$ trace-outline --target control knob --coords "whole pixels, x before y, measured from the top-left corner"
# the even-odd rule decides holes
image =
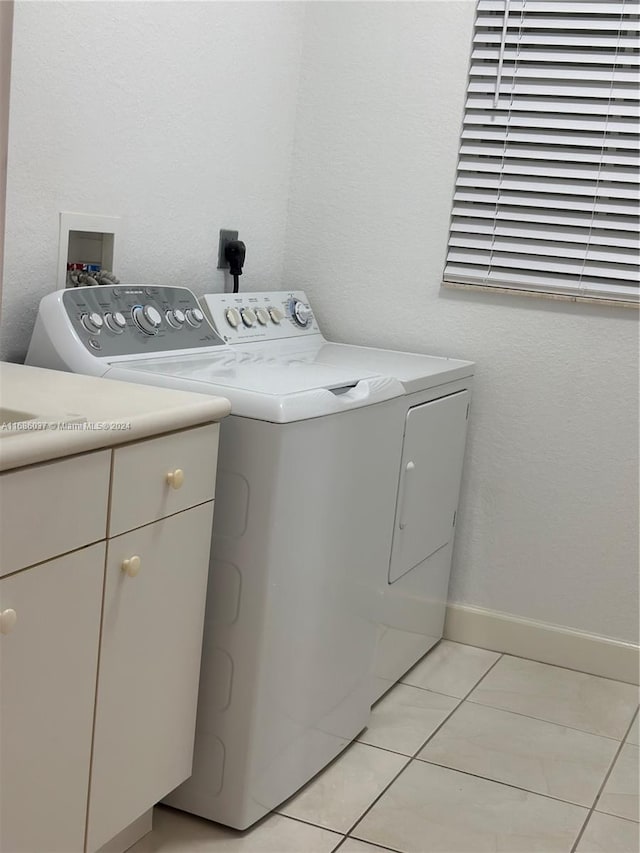
[[[276,307],[269,307],[269,313],[270,317],[273,323],[278,324],[281,322],[284,317],[284,313],[280,309]]]
[[[195,328],[199,327],[202,323],[204,319],[204,315],[202,311],[198,308],[194,308],[190,309],[187,309],[185,313],[187,322],[190,325]]]
[[[251,327],[255,324],[256,320],[256,313],[250,308],[245,308],[241,310],[242,321],[246,327]]]
[[[145,333],[151,335],[155,334],[162,321],[162,317],[160,313],[154,306],[150,305],[143,306],[137,305],[132,310],[132,317],[137,326]]]
[[[185,315],[183,311],[179,309],[172,310],[168,310],[165,315],[167,321],[170,326],[176,329],[180,328],[184,323],[186,319]]]
[[[121,334],[124,330],[126,326],[126,321],[124,315],[120,312],[115,312],[105,314],[105,321],[108,328],[116,334]]]
[[[293,299],[291,302],[291,314],[292,318],[297,325],[302,328],[305,328],[309,326],[312,316],[312,311],[299,300]]]
[[[104,323],[102,316],[96,312],[90,312],[92,313],[82,315],[81,320],[83,327],[88,331],[94,333],[99,332],[102,327],[103,327]]]
[[[229,325],[233,327],[233,328],[237,328],[241,321],[240,312],[235,308],[231,307],[231,308],[226,309],[225,314],[226,319]]]
[[[259,308],[255,311],[258,322],[263,326],[267,325],[269,318],[269,313],[263,308]]]

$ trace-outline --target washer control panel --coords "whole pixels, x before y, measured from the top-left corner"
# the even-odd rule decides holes
[[[153,353],[177,350],[185,350],[220,345],[224,343],[208,321],[194,294],[186,288],[178,287],[127,285],[91,286],[66,289],[62,295],[62,303],[67,316],[79,339],[93,355],[112,357],[142,353]]]
[[[200,300],[206,315],[226,343],[247,343],[253,341],[265,341],[308,336],[314,333],[320,334],[320,330],[306,295],[301,291],[274,291],[270,292],[253,292],[214,294],[207,294]]]

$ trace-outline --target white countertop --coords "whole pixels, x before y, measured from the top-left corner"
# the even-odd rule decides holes
[[[22,429],[0,425],[0,471],[132,441],[160,433],[220,420],[230,412],[230,404],[227,398],[167,389],[8,363],[0,363],[0,409],[26,412],[37,416],[35,420],[22,422],[29,428]]]

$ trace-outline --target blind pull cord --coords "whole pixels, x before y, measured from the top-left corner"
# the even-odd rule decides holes
[[[500,46],[499,57],[494,95],[494,107],[495,109],[498,105],[500,94],[502,73],[507,34],[511,0],[504,0],[504,14],[502,34]]]

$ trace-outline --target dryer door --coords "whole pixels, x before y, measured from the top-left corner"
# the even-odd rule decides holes
[[[463,391],[411,408],[406,417],[402,462],[399,484],[393,544],[389,572],[389,584],[394,582],[449,542],[453,534],[454,513],[456,509],[462,469],[466,432],[469,391]]]

